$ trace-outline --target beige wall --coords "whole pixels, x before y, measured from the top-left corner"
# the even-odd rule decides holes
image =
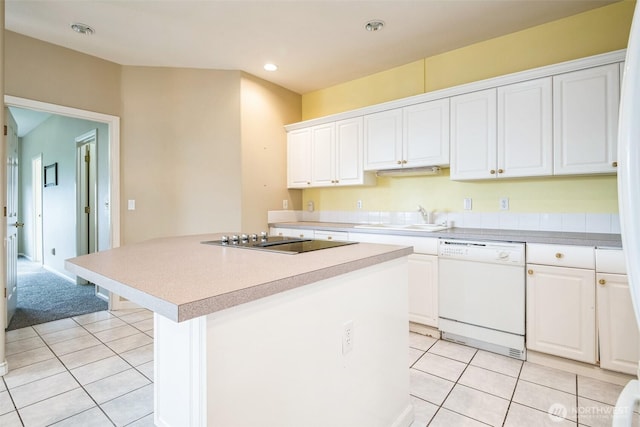
[[[120,65],[5,30],[5,94],[70,107],[119,116],[120,112]]]
[[[283,198],[300,205],[300,190],[286,190],[286,138],[283,125],[300,120],[301,97],[297,94],[238,71],[226,71],[122,66],[11,32],[6,32],[6,93],[14,96],[114,115],[121,117],[121,240],[124,244],[161,236],[219,231],[259,231],[266,228],[266,210],[281,208]],[[136,211],[127,210],[128,199],[136,200]]]
[[[123,208],[122,217],[124,244],[154,237],[220,231],[238,231],[241,226],[240,214],[242,186],[240,144],[240,73],[236,71],[225,71],[124,66],[122,74],[122,138],[121,167]],[[130,198],[136,200],[136,211],[127,211],[127,202]]]
[[[286,133],[283,125],[301,120],[301,99],[300,95],[246,73],[242,73],[241,84],[242,179],[242,229],[251,232],[267,231],[267,219],[264,213],[269,210],[282,209],[282,200],[287,199],[292,206],[301,204],[301,190],[286,190]]]

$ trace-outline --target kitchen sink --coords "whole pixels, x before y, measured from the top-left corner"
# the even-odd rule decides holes
[[[374,229],[381,230],[400,230],[421,231],[432,232],[444,230],[448,228],[446,225],[438,224],[413,224],[409,225],[405,224],[363,224],[354,226],[354,228]]]

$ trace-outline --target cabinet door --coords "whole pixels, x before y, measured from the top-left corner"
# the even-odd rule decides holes
[[[336,172],[335,176],[336,184],[341,185],[354,185],[363,183],[363,164],[364,160],[363,145],[363,118],[359,117],[353,119],[343,120],[336,123],[336,149],[335,168]]]
[[[394,109],[364,116],[365,161],[364,170],[376,170],[400,168],[402,164],[402,109]]]
[[[501,87],[497,89],[498,93],[497,172],[497,177],[516,177],[552,175],[553,170],[552,119],[552,78],[544,78]]]
[[[595,278],[595,272],[590,270],[527,264],[527,323],[526,330],[527,348],[533,350],[593,364],[596,360]]]
[[[287,170],[288,188],[305,188],[311,185],[311,145],[312,135],[311,128],[306,128],[289,132],[287,135]]]
[[[600,367],[633,375],[637,373],[637,365],[640,358],[640,337],[633,308],[628,283],[627,275],[598,273],[597,280],[598,327],[599,333]]]
[[[403,108],[403,150],[402,159],[406,160],[405,167],[433,166],[449,165],[449,98],[410,106]]]
[[[316,186],[329,186],[335,184],[335,123],[330,123],[312,127],[311,154],[311,185]]]
[[[559,75],[553,77],[554,129],[554,175],[604,173],[615,172],[617,164],[617,133],[619,98],[619,64],[612,64]]]
[[[451,97],[451,149],[450,168],[451,180],[496,178],[496,88],[482,91]]]
[[[413,254],[408,257],[409,271],[408,270],[409,281],[409,320],[418,323],[435,327],[438,327],[438,257],[431,255]]]

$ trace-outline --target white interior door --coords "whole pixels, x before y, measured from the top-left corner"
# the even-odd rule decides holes
[[[77,254],[80,255],[97,252],[97,197],[96,199],[97,185],[96,147],[97,133],[96,129],[76,138],[77,148],[77,209],[78,213],[77,222],[78,226],[77,233]],[[76,279],[78,284],[88,284],[86,280],[80,278]]]
[[[33,158],[32,162],[33,214],[33,246],[32,261],[42,263],[43,255],[43,239],[42,206],[42,191],[43,185],[42,174],[43,170],[42,159],[42,154],[40,154]]]
[[[6,122],[5,133],[7,186],[6,193],[6,210],[5,214],[6,224],[6,271],[7,275],[6,282],[6,325],[8,325],[15,312],[17,304],[17,268],[18,246],[18,228],[23,225],[18,219],[18,147],[17,126],[15,121],[9,110],[5,108],[6,116]]]

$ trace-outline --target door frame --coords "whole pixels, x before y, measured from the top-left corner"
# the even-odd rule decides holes
[[[119,247],[121,242],[120,233],[120,117],[96,112],[69,107],[8,95],[4,95],[4,103],[6,107],[16,107],[45,112],[53,114],[103,123],[108,126],[108,133],[107,138],[108,144],[109,181],[108,186],[109,232],[109,248]],[[121,306],[120,297],[110,292],[109,309],[116,309]]]
[[[93,129],[75,138],[76,148],[76,237],[76,253],[78,256],[96,252],[98,251],[98,229],[97,206],[97,149],[98,129]],[[86,162],[83,152],[84,146],[89,146],[89,155],[90,161]],[[76,284],[88,284],[87,280],[77,277]],[[89,213],[88,217],[86,216],[85,207],[89,207]]]

